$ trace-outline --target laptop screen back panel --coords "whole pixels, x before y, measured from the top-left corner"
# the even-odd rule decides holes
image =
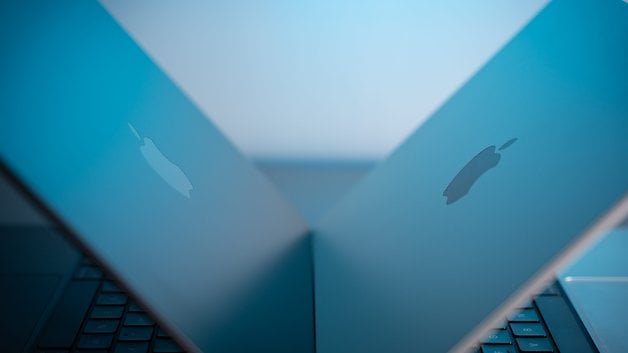
[[[628,27],[628,3],[621,1],[581,1],[553,1],[524,29],[369,176],[362,180],[320,223],[314,236],[317,346],[319,353],[366,352],[445,352],[462,347],[456,345],[545,268],[628,193]]]
[[[0,66],[0,159],[72,232],[76,239],[117,277],[189,350],[244,352],[254,351],[304,352],[313,351],[311,260],[305,225],[300,216],[256,169],[238,152],[185,95],[127,35],[96,1],[69,1],[54,2],[32,0],[4,2],[0,6],[0,43],[3,53]]]

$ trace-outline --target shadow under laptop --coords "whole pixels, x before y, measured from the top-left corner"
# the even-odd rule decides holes
[[[244,293],[239,293],[235,302],[216,331],[208,333],[208,340],[203,347],[212,347],[207,351],[216,352],[271,352],[275,353],[314,352],[313,281],[311,242],[310,236],[304,236],[285,250],[272,264],[261,270],[255,281],[247,286]]]

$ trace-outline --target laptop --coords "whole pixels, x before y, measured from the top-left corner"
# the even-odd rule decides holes
[[[64,351],[317,352],[460,352],[479,349],[485,352],[566,351],[549,321],[538,298],[553,298],[570,311],[565,324],[582,328],[560,287],[528,302],[554,280],[554,273],[627,214],[628,166],[626,90],[628,6],[619,0],[552,3],[428,120],[395,153],[341,200],[312,231],[277,190],[225,139],[190,99],[157,67],[96,2],[79,1],[46,2],[33,0],[1,5],[0,38],[3,47],[1,105],[0,152],[3,172],[54,220],[60,231],[87,254],[88,260],[70,254],[66,246],[26,241],[47,237],[36,230],[12,244],[31,249],[28,258],[3,257],[16,271],[3,273],[4,282],[39,295],[36,306],[10,306],[28,332],[12,351]],[[66,265],[47,263],[48,273],[36,266],[54,246]],[[592,343],[583,329],[571,341]],[[59,334],[66,329],[72,319],[74,335]],[[8,296],[14,303],[24,303],[21,295]],[[64,336],[65,342],[45,342]]]
[[[308,230],[300,214],[250,162],[238,152],[170,78],[165,75],[96,1],[28,1],[1,2],[0,9],[0,41],[3,51],[1,74],[3,78],[0,132],[2,164],[59,227],[81,249],[160,323],[187,351],[224,352],[274,351],[279,352],[309,352],[313,348],[312,269]],[[79,273],[76,284],[70,280],[69,298],[55,291],[64,276],[55,270],[47,279],[36,278],[54,300],[78,302],[86,292],[96,295],[94,306],[101,313],[85,313],[94,318],[117,314],[101,307],[118,307],[127,300],[107,293],[101,300],[96,293],[106,293],[100,285],[85,286]],[[95,332],[96,328],[68,348],[65,342],[38,343],[34,347],[50,349],[99,349],[119,345],[107,334]],[[24,287],[34,287],[30,270],[12,281]],[[122,344],[118,351],[141,351],[143,345]],[[50,337],[55,338],[63,325],[56,321]]]
[[[485,338],[486,329],[500,327],[513,308],[528,307],[530,298],[552,282],[560,268],[595,240],[601,229],[615,226],[626,212],[628,185],[628,103],[628,73],[624,64],[628,59],[628,3],[621,1],[552,1],[390,156],[335,205],[318,225],[314,238],[317,349],[322,352],[407,352],[411,350],[430,352],[463,352]],[[511,325],[499,334],[517,337],[519,351],[547,351],[554,348],[548,340],[528,341],[528,337],[548,336],[539,320],[525,317],[536,325]]]

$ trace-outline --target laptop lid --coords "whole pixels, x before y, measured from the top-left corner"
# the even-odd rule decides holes
[[[628,3],[618,0],[553,1],[386,160],[341,200],[319,224],[314,235],[317,351],[321,353],[367,352],[461,352],[478,342],[494,324],[553,279],[557,267],[593,241],[600,232],[621,221],[628,208]]]
[[[312,352],[313,330],[311,259],[305,224],[298,213],[226,139],[171,80],[165,75],[96,1],[57,1],[19,0],[0,4],[0,43],[3,53],[0,63],[0,157],[4,170],[31,192],[89,253],[129,290],[189,351],[224,352],[272,351],[277,352]]]

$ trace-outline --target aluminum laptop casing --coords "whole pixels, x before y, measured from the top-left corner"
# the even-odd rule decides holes
[[[621,221],[628,208],[628,37],[628,3],[617,0],[594,1],[580,0],[552,2],[418,129],[395,152],[342,199],[319,224],[314,235],[317,352],[321,353],[372,352],[462,352],[477,342],[499,321],[553,278],[558,267],[594,241],[602,231]],[[482,151],[491,158],[479,157],[465,172],[460,171]],[[464,176],[446,190],[459,171]],[[465,194],[469,181],[481,175]]]
[[[166,327],[187,350],[211,352],[249,352],[254,350],[280,352],[313,352],[313,329],[311,257],[306,225],[294,208],[229,142],[174,82],[157,66],[96,1],[5,1],[0,4],[0,44],[3,53],[0,59],[0,156],[4,171],[35,197],[82,248],[93,256]]]

